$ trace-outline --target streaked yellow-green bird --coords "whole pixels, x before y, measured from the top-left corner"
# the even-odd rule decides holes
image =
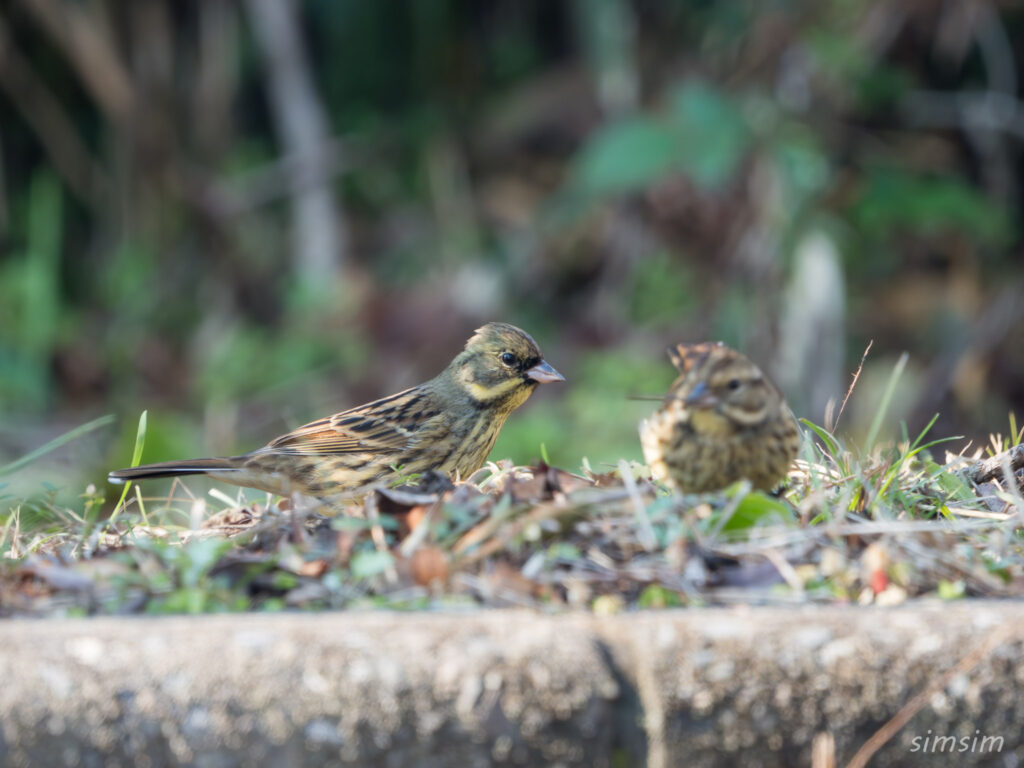
[[[564,381],[564,377],[548,364],[530,335],[513,325],[491,322],[478,329],[451,363],[435,378],[404,391],[310,423],[277,438],[264,447],[240,456],[163,462],[112,471],[108,478],[113,483],[186,475],[207,475],[223,482],[285,495],[297,492],[320,498],[349,493],[397,478],[396,468],[403,476],[433,470],[466,478],[484,464],[506,419],[542,383]]]

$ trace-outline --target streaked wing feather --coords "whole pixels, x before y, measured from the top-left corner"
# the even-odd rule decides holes
[[[419,388],[414,388],[392,396],[309,423],[275,439],[260,451],[305,456],[368,452],[385,453],[405,450],[416,435],[419,424],[414,410],[403,407],[419,399]],[[397,410],[402,412],[402,423],[393,417]]]

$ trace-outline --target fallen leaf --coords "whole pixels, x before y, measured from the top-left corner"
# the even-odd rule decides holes
[[[428,586],[434,583],[446,583],[449,577],[449,567],[446,555],[442,550],[434,546],[423,546],[416,550],[409,558],[409,568],[411,577],[416,584],[423,586]]]
[[[298,575],[314,578],[318,578],[324,574],[328,568],[328,562],[324,559],[317,559],[303,563],[297,571]]]
[[[625,606],[624,599],[620,596],[615,594],[599,595],[592,603],[592,610],[595,615],[604,616],[609,616],[621,613]]]

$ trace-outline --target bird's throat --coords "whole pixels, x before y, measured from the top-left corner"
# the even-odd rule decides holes
[[[693,409],[689,415],[689,422],[696,433],[704,437],[717,438],[723,438],[730,437],[736,430],[735,426],[730,419],[714,410],[704,409]]]
[[[471,397],[482,404],[488,405],[505,399],[514,393],[516,389],[523,386],[523,382],[518,379],[508,379],[492,384],[481,383],[470,378],[466,378],[462,383],[464,388]]]

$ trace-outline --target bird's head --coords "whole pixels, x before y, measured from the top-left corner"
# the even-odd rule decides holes
[[[674,346],[668,350],[669,357],[680,373],[670,390],[665,402],[676,401],[688,412],[691,424],[701,433],[722,435],[760,426],[770,419],[781,406],[781,396],[776,387],[749,358],[719,342],[705,342],[699,344]]]
[[[545,361],[535,341],[523,330],[509,324],[493,322],[480,327],[467,342],[465,347],[448,368],[455,381],[476,403],[487,406],[498,405],[516,407],[526,399],[538,383],[565,381],[564,377]]]

